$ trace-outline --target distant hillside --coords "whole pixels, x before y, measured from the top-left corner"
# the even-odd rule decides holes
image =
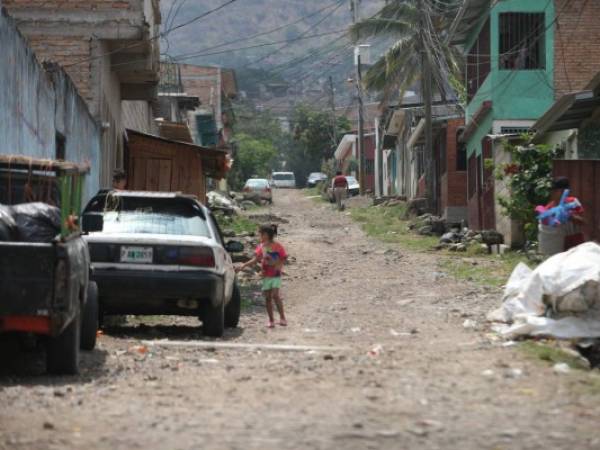
[[[167,42],[163,41],[161,50],[181,62],[200,64],[216,64],[237,69],[239,81],[247,91],[256,89],[256,81],[275,83],[287,82],[292,85],[323,84],[331,74],[339,91],[345,91],[343,84],[352,71],[352,50],[347,39],[334,35],[298,40],[292,43],[267,46],[239,51],[207,55],[225,50],[293,39],[347,29],[351,22],[350,0],[341,1],[303,0],[238,0],[221,10],[169,34]],[[161,0],[163,30],[185,22],[223,4],[227,0]],[[377,12],[384,4],[384,0],[363,0],[361,4],[361,17],[367,17]],[[284,27],[276,32],[250,39],[250,36],[280,27]],[[240,40],[227,46],[221,44]]]

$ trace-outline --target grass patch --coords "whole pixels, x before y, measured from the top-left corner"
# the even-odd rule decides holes
[[[483,285],[497,287],[504,285],[515,267],[520,262],[524,262],[531,267],[536,266],[533,262],[528,260],[524,254],[513,252],[508,252],[503,255],[490,255],[479,247],[473,245],[465,252],[438,251],[440,256],[439,265],[441,270],[458,279],[470,281]],[[439,238],[435,236],[421,236],[409,229],[410,222],[404,219],[407,205],[401,204],[388,207],[370,207],[354,208],[350,210],[351,216],[355,221],[361,224],[363,230],[370,236],[387,243],[397,244],[406,249],[419,252],[430,251],[438,244]]]
[[[396,205],[389,207],[372,207],[352,208],[350,212],[353,219],[361,224],[363,230],[370,236],[387,243],[395,243],[400,245],[405,248],[416,251],[430,251],[438,242],[438,238],[434,237],[416,235],[408,228],[409,222],[403,218],[406,210],[405,205]]]
[[[471,256],[467,253],[462,253],[452,254],[448,252],[443,253],[448,256],[439,262],[440,268],[450,275],[456,278],[474,282],[483,285],[496,287],[500,287],[504,285],[512,272],[519,262],[523,262],[532,267],[533,263],[527,259],[524,255],[514,252],[508,252],[503,255],[489,255],[475,254]]]
[[[216,218],[222,230],[230,230],[237,234],[252,233],[256,232],[258,225],[258,223],[242,215],[236,216],[229,216],[217,215]]]
[[[585,370],[589,370],[588,366],[583,362],[581,358],[556,346],[530,341],[525,341],[519,345],[519,349],[527,356],[533,359],[541,360],[552,364],[561,363],[567,363],[572,369]]]
[[[319,187],[317,186],[318,187],[308,188],[304,189],[305,196],[308,197],[313,197],[310,199],[320,203],[326,203],[327,201],[323,198],[322,193]]]

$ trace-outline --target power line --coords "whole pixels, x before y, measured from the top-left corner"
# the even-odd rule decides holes
[[[270,30],[265,31],[241,38],[237,39],[210,47],[205,48],[198,51],[211,51],[222,47],[241,42],[243,42],[277,32],[306,20],[336,5],[339,0],[334,3],[324,7],[312,13],[302,17],[294,21]],[[189,54],[194,54],[198,52],[192,52]]]
[[[163,38],[173,31],[184,27],[220,10],[237,1],[238,0],[230,0],[219,6],[197,16],[184,23],[149,38],[148,41],[153,42],[152,41]],[[133,43],[105,53],[103,54],[88,58],[83,59],[70,64],[63,65],[62,67],[65,68],[77,65],[94,60],[98,59],[118,53],[124,50],[127,50],[141,46],[146,45],[147,41],[142,41]]]

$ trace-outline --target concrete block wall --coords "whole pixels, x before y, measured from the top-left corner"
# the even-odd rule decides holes
[[[596,0],[555,0],[555,9],[558,17],[555,27],[554,58],[555,62],[554,66],[555,94],[557,99],[567,93],[583,89],[600,70],[600,2]]]

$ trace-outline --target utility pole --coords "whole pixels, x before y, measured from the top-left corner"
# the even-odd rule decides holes
[[[329,76],[330,99],[330,103],[332,115],[332,137],[334,149],[338,144],[337,129],[337,122],[335,106],[335,94],[333,81],[333,77]]]
[[[360,45],[356,45],[355,50],[356,82],[358,106],[358,130],[357,149],[359,161],[359,175],[360,193],[364,195],[366,188],[365,154],[364,149],[364,117],[363,104],[362,79]],[[353,14],[353,22],[356,23],[359,21],[359,6],[360,0],[351,0],[351,7]]]
[[[435,160],[433,152],[433,139],[432,116],[432,80],[431,65],[425,50],[423,50],[422,57],[422,91],[425,108],[425,153],[424,158],[425,162],[426,194],[428,198],[428,208],[431,213],[436,213],[437,205],[436,181],[435,178],[436,173],[435,164]]]

